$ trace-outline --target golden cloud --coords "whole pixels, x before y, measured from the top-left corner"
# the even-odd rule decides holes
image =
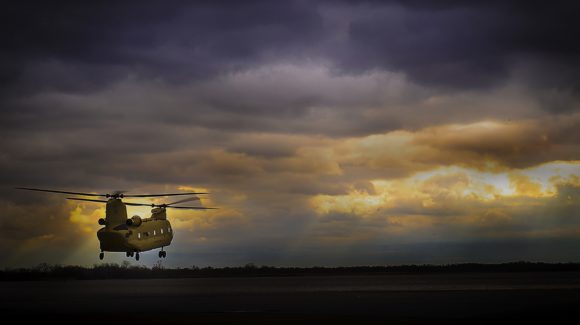
[[[97,205],[93,204],[78,203],[68,202],[71,207],[69,214],[69,221],[75,225],[83,232],[89,234],[95,233],[100,227],[97,222],[99,218],[104,218],[105,214],[106,214],[104,204]]]
[[[455,166],[437,168],[430,171],[416,173],[409,177],[390,180],[375,179],[371,181],[374,188],[374,194],[363,191],[354,190],[342,195],[315,195],[310,200],[311,207],[317,214],[322,216],[334,213],[349,214],[365,218],[375,218],[379,216],[395,217],[402,221],[406,216],[461,217],[460,221],[454,218],[453,222],[461,222],[489,224],[490,222],[508,219],[511,213],[522,205],[531,206],[545,206],[550,202],[545,199],[558,196],[558,188],[564,184],[580,186],[577,175],[580,175],[580,160],[570,162],[552,162],[530,168],[513,170],[502,172],[486,172],[475,169]]]

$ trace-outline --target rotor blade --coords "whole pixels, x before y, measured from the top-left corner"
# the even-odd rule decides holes
[[[189,195],[206,194],[210,194],[206,192],[192,192],[174,193],[152,194],[123,195],[128,191],[114,191],[113,194],[97,194],[91,193],[75,192],[55,190],[44,189],[21,187],[16,187],[16,189],[25,190],[35,191],[56,193],[77,195],[99,197],[153,197],[170,196]]]
[[[185,209],[200,210],[204,210],[217,209],[219,208],[209,207],[191,207],[173,206],[167,206],[167,208],[180,209]]]
[[[191,207],[185,206],[187,207],[175,206],[170,206],[162,204],[150,204],[140,203],[136,203],[122,202],[126,205],[133,206],[139,206],[158,207],[165,208],[184,209],[204,210],[214,209],[218,209],[217,208],[213,208],[207,207],[209,208],[203,207]]]
[[[109,201],[103,200],[88,199],[78,198],[66,198],[69,200],[85,201],[96,202],[102,203],[106,203]]]
[[[185,192],[183,193],[174,193],[154,194],[148,194],[128,195],[124,195],[124,197],[153,197],[172,196],[190,195],[205,194],[210,194],[206,192]]]
[[[158,205],[153,204],[136,203],[123,202],[125,205],[134,206],[143,206],[154,207]]]
[[[166,206],[169,206],[181,203],[193,201],[198,201],[201,199],[198,197],[191,197],[189,198],[183,199],[178,201],[166,204]]]
[[[47,192],[65,194],[79,195],[88,196],[101,197],[107,195],[90,193],[74,192],[65,191],[53,190],[44,189],[30,188],[20,187],[16,187],[16,189],[34,191]]]

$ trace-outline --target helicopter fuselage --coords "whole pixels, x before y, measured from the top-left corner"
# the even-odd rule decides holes
[[[125,204],[120,199],[114,198],[108,200],[106,208],[106,216],[104,220],[105,226],[97,232],[101,251],[120,252],[134,253],[142,252],[157,248],[162,248],[170,245],[173,238],[173,232],[170,222],[166,219],[165,208],[153,208],[151,217],[142,219],[138,215],[127,219],[127,213]]]
[[[170,222],[166,220],[157,220],[153,218],[142,219],[141,225],[137,226],[128,226],[125,224],[121,224],[114,227],[103,227],[97,232],[97,236],[100,242],[100,247],[101,251],[119,252],[141,252],[170,245],[173,238],[173,234]]]

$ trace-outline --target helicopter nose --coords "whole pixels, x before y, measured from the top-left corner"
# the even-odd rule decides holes
[[[101,231],[97,232],[98,238],[102,243],[107,243],[107,246],[117,247],[124,246],[125,243],[127,238],[126,237],[126,232],[118,231],[107,231],[103,230],[105,231]]]

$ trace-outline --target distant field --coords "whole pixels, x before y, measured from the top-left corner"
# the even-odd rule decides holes
[[[234,277],[171,279],[53,281],[0,281],[0,311],[5,315],[12,315],[32,319],[50,315],[73,321],[79,314],[90,315],[92,320],[116,318],[145,322],[167,322],[172,323],[249,321],[265,323],[284,321],[290,323],[307,320],[316,321],[382,321],[389,320],[415,322],[434,321],[465,321],[507,319],[562,320],[575,316],[580,304],[580,272],[532,272],[526,273],[405,274],[278,277]]]

